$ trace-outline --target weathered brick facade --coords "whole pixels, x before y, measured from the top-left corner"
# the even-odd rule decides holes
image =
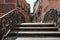
[[[4,0],[0,0],[0,4],[5,2],[4,1]]]
[[[16,3],[17,0],[5,0],[6,3]]]
[[[34,7],[35,9],[34,9],[35,10],[34,13],[36,13],[34,21],[35,20],[35,22],[42,22],[44,19],[45,17],[45,14],[51,9],[59,10],[60,11],[60,0],[37,0]],[[39,17],[37,17],[39,15],[39,11],[41,15]],[[51,14],[48,14],[48,16]],[[48,19],[50,20],[47,16]],[[40,4],[38,5],[38,3]],[[39,7],[37,8],[37,6]],[[36,10],[36,8],[38,9]],[[41,19],[39,19],[40,17]],[[41,20],[41,21],[38,21]],[[40,2],[39,1],[40,1]],[[41,9],[41,10],[40,9]],[[40,10],[40,11],[39,10]],[[37,16],[36,15],[37,15]],[[37,18],[37,19],[36,18]],[[36,19],[36,20],[35,19]],[[39,19],[39,20],[38,19]]]
[[[18,11],[22,14],[23,14],[24,17],[26,22],[30,22],[31,18],[30,20],[30,5],[24,0],[18,0],[18,2],[17,7],[18,7],[17,11]]]
[[[12,10],[13,9],[15,9],[16,5],[16,0],[0,0],[0,13],[6,13]]]
[[[15,9],[15,5],[13,4],[0,4],[0,13],[6,13],[12,10],[13,9]]]
[[[10,11],[16,8],[16,12],[17,10],[21,15],[22,13],[24,17],[26,22],[29,22],[30,20],[30,5],[24,0],[0,0],[0,14],[2,15]],[[2,14],[2,13],[3,13],[3,14]]]

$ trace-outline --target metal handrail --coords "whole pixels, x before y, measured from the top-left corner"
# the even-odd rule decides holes
[[[15,9],[14,9],[9,12],[0,17],[0,31],[1,33],[0,38],[4,38],[6,34],[7,36],[8,33],[14,26],[17,22],[16,18],[17,20],[17,16],[15,12]]]
[[[0,17],[0,19],[4,17],[14,11],[16,9],[14,9],[12,10]]]

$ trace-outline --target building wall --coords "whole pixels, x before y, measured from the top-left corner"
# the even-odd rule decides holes
[[[0,13],[6,13],[12,10],[13,9],[15,9],[16,5],[16,0],[0,0]]]
[[[30,13],[30,5],[24,0],[18,0],[19,7],[22,7],[22,9],[29,13]]]
[[[44,17],[47,12],[51,9],[54,9],[58,11],[59,9],[60,11],[60,0],[42,0],[42,18],[43,16],[42,21],[44,18],[46,17]],[[47,18],[49,19],[48,16]]]
[[[24,0],[18,0],[17,8],[16,12],[17,11],[21,14],[23,14],[26,22],[30,22],[31,18],[30,20],[30,5]]]
[[[26,22],[29,22],[30,20],[30,5],[24,0],[0,0],[0,16],[1,16],[6,13],[12,10],[13,9],[15,9],[19,12],[17,13],[23,14]]]
[[[60,0],[42,0],[42,12],[46,12],[50,10],[51,9],[56,9],[60,10]]]
[[[53,9],[60,10],[60,0],[41,0],[41,2],[39,6],[42,6],[40,7],[41,9],[40,13],[41,11],[41,17],[40,15],[41,19],[39,20],[43,21],[45,14],[51,9]],[[39,14],[37,13],[36,13],[37,15]],[[38,16],[37,18],[39,19]],[[40,0],[38,0],[38,1],[39,1]],[[36,2],[36,4],[37,4],[37,3]],[[36,5],[35,4],[35,6],[36,6]],[[38,11],[38,10],[37,9],[37,11]]]
[[[34,13],[33,11],[34,15],[34,19],[33,17],[34,21],[35,22],[41,22],[41,6],[40,2],[42,1],[39,0],[35,2],[34,7]]]

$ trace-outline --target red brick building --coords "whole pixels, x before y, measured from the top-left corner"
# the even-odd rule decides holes
[[[15,9],[16,5],[16,0],[0,0],[0,13],[8,13],[6,12],[13,10],[11,9]]]
[[[4,13],[5,14],[10,11],[14,9],[16,9],[16,13],[17,11],[18,13],[23,15],[25,19],[26,22],[29,22],[30,20],[30,5],[24,0],[0,0],[0,15],[1,17]]]
[[[34,15],[36,12],[35,19],[34,19],[36,22],[42,22],[44,20],[45,15],[50,9],[54,9],[58,11],[60,11],[60,0],[37,0],[34,7],[36,8],[34,9],[35,11],[34,11]],[[37,6],[39,7],[36,9]],[[40,14],[40,16],[38,16]],[[49,19],[49,20],[51,20]],[[36,15],[37,15],[37,16]],[[36,19],[36,20],[35,19]],[[39,21],[40,20],[40,21]],[[52,22],[52,21],[51,21]]]
[[[16,8],[16,5],[17,1],[15,0],[0,0],[0,15],[1,15],[10,11],[11,11],[11,10]]]

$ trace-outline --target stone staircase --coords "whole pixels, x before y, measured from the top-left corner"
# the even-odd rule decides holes
[[[7,37],[11,37],[13,36],[16,37],[14,36],[21,37],[60,37],[60,33],[57,27],[55,27],[54,23],[20,23],[22,24],[19,23],[15,26],[17,27],[14,27],[11,31],[7,36]]]

